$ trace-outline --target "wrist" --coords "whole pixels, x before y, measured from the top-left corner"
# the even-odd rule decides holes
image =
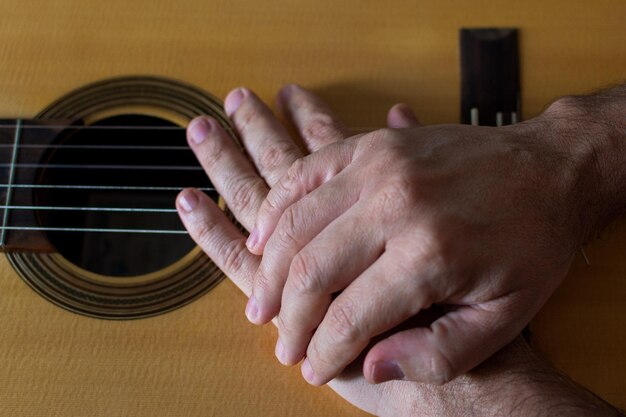
[[[582,243],[592,238],[608,224],[626,212],[626,88],[619,88],[590,96],[565,97],[558,100],[536,119],[538,130],[534,133],[542,140],[551,142],[559,171],[557,175],[562,181],[564,195],[575,209],[575,215],[580,226],[579,235]]]
[[[418,395],[412,395],[415,400],[410,410],[402,415],[442,415],[455,416],[478,415],[487,417],[506,416],[532,417],[550,415],[585,416],[622,416],[616,409],[557,370],[522,339],[518,338],[476,369],[442,386],[436,386],[423,384]]]

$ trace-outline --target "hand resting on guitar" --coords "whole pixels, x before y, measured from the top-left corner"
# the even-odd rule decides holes
[[[448,311],[428,328],[410,329],[381,341],[369,351],[364,367],[365,376],[372,382],[400,379],[444,383],[477,365],[517,336],[563,280],[581,244],[624,209],[626,137],[615,102],[626,102],[624,87],[593,97],[560,99],[536,119],[500,128],[453,125],[385,129],[338,142],[296,162],[272,189],[259,211],[258,220],[247,243],[251,251],[264,257],[254,279],[249,320],[260,325],[278,315],[282,363],[293,364],[306,357],[302,369],[308,382],[318,386],[331,379],[360,354],[372,337],[386,331],[432,305],[444,305]]]
[[[393,291],[394,296],[404,295],[389,279],[408,277],[412,271],[402,258],[419,252],[423,261],[436,254],[422,249],[411,251],[411,236],[405,238],[405,245],[398,241],[394,249],[400,256],[396,266],[391,264],[388,275],[381,274],[373,289],[360,291],[363,307],[382,317],[374,319],[396,320],[394,323],[375,323],[378,327],[368,327],[374,333],[351,340],[357,347],[342,351],[337,349],[340,340],[318,338],[317,345],[308,345],[316,325],[307,333],[302,330],[325,320],[329,303],[332,306],[332,292],[321,297],[321,302],[313,297],[304,300],[303,307],[308,309],[308,321],[296,317],[296,322],[286,322],[280,302],[285,302],[293,265],[290,264],[299,251],[292,247],[305,247],[312,239],[297,240],[298,235],[282,234],[281,226],[310,228],[319,222],[336,225],[328,218],[328,212],[339,216],[343,199],[355,196],[348,190],[337,189],[314,209],[306,212],[308,217],[283,219],[281,211],[330,185],[345,166],[361,159],[373,173],[351,185],[363,187],[372,193],[372,199],[364,201],[385,213],[385,218],[377,219],[372,213],[353,223],[355,229],[336,229],[343,245],[315,246],[321,254],[337,260],[329,249],[355,263],[330,265],[348,269],[350,274],[336,274],[330,267],[323,275],[342,280],[344,286],[353,285],[344,281],[355,277],[372,257],[362,246],[377,238],[371,233],[393,224],[395,214],[407,209],[412,195],[404,195],[399,185],[410,185],[408,180],[391,182],[396,187],[391,193],[375,195],[401,167],[410,172],[413,163],[431,169],[429,178],[422,178],[416,196],[432,196],[431,206],[408,213],[396,232],[415,227],[420,217],[430,218],[431,225],[445,226],[448,223],[436,219],[437,211],[443,212],[452,225],[462,224],[463,211],[449,203],[435,211],[434,203],[445,199],[434,185],[439,178],[454,180],[454,175],[443,175],[435,170],[437,164],[429,163],[427,156],[398,163],[394,159],[412,155],[410,144],[421,149],[428,146],[429,155],[441,156],[459,147],[459,154],[455,159],[441,159],[451,169],[457,166],[481,170],[476,162],[482,153],[492,157],[488,165],[507,169],[500,171],[502,177],[481,186],[465,177],[467,186],[482,199],[513,211],[518,201],[518,194],[503,202],[487,190],[515,187],[516,192],[525,191],[523,178],[511,178],[506,171],[531,162],[523,149],[518,149],[521,160],[508,160],[504,156],[516,156],[506,144],[497,145],[499,152],[488,153],[485,135],[497,132],[481,129],[463,131],[469,134],[465,146],[460,136],[449,139],[450,132],[457,128],[445,127],[432,131],[417,126],[417,120],[405,105],[394,106],[388,116],[389,125],[395,129],[343,140],[350,134],[319,98],[301,88],[289,85],[279,95],[279,107],[300,132],[313,156],[303,159],[301,151],[266,106],[249,90],[239,89],[227,96],[225,107],[242,139],[250,160],[236,146],[215,120],[199,117],[188,127],[190,145],[214,184],[238,220],[249,231],[257,224],[259,246],[254,247],[256,255],[247,250],[245,236],[207,196],[193,189],[184,190],[177,199],[177,208],[190,235],[214,261],[249,297],[253,290],[264,289],[279,300],[273,310],[266,308],[257,310],[257,322],[266,322],[279,313],[275,321],[282,337],[291,330],[290,346],[277,345],[277,355],[283,363],[295,363],[302,357],[308,344],[307,357],[316,357],[313,367],[326,366],[325,374],[313,383],[329,382],[329,385],[347,400],[374,415],[467,415],[470,409],[482,415],[533,415],[553,404],[575,415],[616,415],[616,410],[560,375],[518,338],[479,367],[443,386],[393,380],[384,384],[370,385],[367,380],[378,382],[370,367],[362,371],[362,360],[353,361],[365,349],[370,338],[396,326],[407,310],[415,315],[428,301],[422,300],[414,311],[404,305],[402,298],[371,304],[377,292]],[[540,303],[520,296],[509,296],[508,302],[494,303],[486,307],[502,308],[507,317],[519,321],[510,329],[494,324],[505,344],[513,339],[530,313],[505,307],[526,300],[533,308]],[[475,242],[473,246],[461,238],[432,243],[446,243],[449,250],[464,250],[468,256],[483,257]],[[466,365],[446,371],[444,377],[400,370],[409,378],[442,381],[468,369]],[[561,248],[549,248],[560,256],[559,274],[577,248],[578,240]],[[379,343],[399,343],[396,345],[413,361],[424,349],[409,349],[397,338],[403,335],[402,331]],[[273,244],[288,243],[295,246],[282,247],[285,261],[264,264]],[[477,333],[464,336],[470,351],[476,348],[472,339],[490,336],[481,326],[471,327]],[[467,226],[469,232],[487,230],[497,237],[505,232],[480,223]],[[546,297],[558,282],[541,283],[539,273],[533,282]],[[470,277],[453,288],[457,295],[474,289]],[[499,348],[499,342],[484,342],[489,356]],[[548,250],[550,241],[536,241],[535,256],[538,250]],[[470,306],[470,318],[491,310]],[[259,266],[274,282],[258,281]],[[446,308],[446,315],[462,315],[462,307]],[[451,197],[461,197],[466,188],[458,183]],[[511,214],[487,212],[503,223]],[[566,238],[582,239],[582,235],[589,232],[577,229]],[[468,216],[481,207],[476,201],[463,201],[472,209]],[[486,283],[478,295],[498,292]],[[542,179],[542,185],[557,187],[559,182]],[[546,195],[535,196],[533,203],[539,207]],[[254,305],[248,305],[248,316],[254,316]],[[265,244],[265,254],[262,260],[258,249]],[[534,126],[522,125],[528,136]],[[402,376],[392,369],[390,376],[398,378]],[[259,210],[265,210],[261,220],[257,220]],[[435,261],[430,265],[434,272],[439,265]],[[294,238],[287,242],[273,236]],[[355,168],[354,181],[361,176]],[[534,260],[536,268],[544,258]],[[283,195],[291,200],[275,200]],[[273,225],[260,227],[274,219]],[[279,226],[268,240],[276,223]],[[275,246],[274,257],[281,252]],[[295,285],[294,290],[308,288]],[[555,155],[548,155],[546,159],[553,160]],[[320,292],[329,287],[318,286]],[[492,314],[490,320],[501,318]],[[356,240],[343,241],[350,236]]]

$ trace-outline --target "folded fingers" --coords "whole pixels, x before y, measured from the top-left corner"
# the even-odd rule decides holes
[[[303,155],[284,127],[276,118],[269,107],[247,88],[238,88],[229,93],[225,100],[225,111],[230,118],[256,168],[263,179],[271,187],[277,182],[291,164]]]
[[[281,348],[277,350],[279,360],[284,364],[293,365],[301,360],[316,329],[322,321],[335,295],[347,287],[380,256],[384,248],[383,235],[379,229],[371,227],[361,203],[356,205],[333,222],[294,257],[289,269],[289,275],[283,291],[281,307],[278,319],[279,336]]]
[[[349,129],[344,125],[326,103],[318,96],[312,92],[294,84],[290,84],[283,87],[280,91],[277,98],[278,107],[285,117],[292,122],[300,134],[310,152],[314,152],[327,145],[333,143],[351,136]]]
[[[350,182],[345,182],[341,176],[337,176],[324,187],[314,191],[295,204],[289,207],[281,217],[275,231],[270,238],[265,248],[261,264],[254,277],[253,298],[254,307],[253,314],[249,314],[249,320],[258,324],[266,323],[277,315],[281,307],[281,300],[284,286],[287,280],[292,262],[296,254],[332,222],[357,201],[358,197],[358,187]]]
[[[268,240],[275,231],[276,227],[284,212],[293,204],[332,179],[351,163],[352,157],[358,143],[359,137],[355,137],[327,146],[315,153],[296,161],[276,185],[271,190],[259,209],[256,223],[248,242],[249,249],[256,254],[262,254]],[[349,193],[355,191],[355,188],[343,190],[338,190],[337,198],[340,202],[344,192]]]
[[[415,275],[415,271],[407,267],[395,253],[385,252],[331,303],[322,322],[316,330],[307,348],[306,359],[302,366],[302,374],[308,382],[314,385],[322,385],[341,373],[345,367],[358,357],[370,342],[372,338],[393,328],[431,305],[437,294],[428,286],[428,280]]]

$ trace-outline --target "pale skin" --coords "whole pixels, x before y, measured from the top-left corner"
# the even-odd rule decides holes
[[[279,330],[277,356],[282,363],[292,365],[302,361],[303,377],[313,385],[322,385],[336,376],[363,351],[373,337],[389,330],[432,305],[446,306],[446,312],[429,327],[404,330],[378,342],[365,357],[364,372],[370,382],[403,379],[442,384],[476,366],[515,338],[559,285],[585,240],[614,215],[623,212],[625,141],[620,127],[593,119],[572,100],[558,101],[543,114],[527,122],[502,128],[451,125],[386,129],[332,143],[312,155],[296,161],[267,195],[247,244],[251,252],[264,255],[253,281],[253,292],[246,311],[251,322],[261,325],[276,317]]]
[[[372,386],[365,380],[376,380],[366,366],[372,350],[367,353],[364,369],[358,361],[346,370],[343,365],[328,384],[350,402],[365,410],[378,415],[466,415],[469,409],[481,415],[501,415],[503,410],[510,410],[512,415],[538,415],[553,402],[569,415],[617,415],[615,410],[560,376],[536,356],[523,342],[519,341],[503,350],[476,370],[443,386],[437,386],[408,382],[392,382]],[[250,160],[243,155],[217,123],[208,117],[195,120],[189,127],[190,144],[212,181],[242,225],[248,230],[253,230],[260,209],[271,188],[276,189],[293,163],[303,156],[268,108],[249,90],[236,90],[227,97],[225,107],[243,141]],[[248,251],[245,237],[205,195],[195,190],[184,190],[176,201],[180,215],[191,235],[204,250],[249,297],[254,287],[255,276],[262,262],[261,257]],[[347,131],[336,119],[325,104],[311,93],[297,87],[287,87],[279,97],[279,107],[301,132],[308,150],[319,154],[347,136]],[[389,126],[398,129],[417,129],[418,121],[405,105],[397,105],[388,113]],[[284,363],[284,353],[277,347],[277,355]],[[521,398],[529,398],[523,405],[518,404]],[[281,331],[280,314],[276,323]],[[333,161],[332,156],[325,155],[326,161]],[[492,395],[493,401],[483,401]],[[428,325],[416,329],[429,329]]]

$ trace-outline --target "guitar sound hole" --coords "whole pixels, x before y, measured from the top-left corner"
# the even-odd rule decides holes
[[[53,229],[79,229],[85,231],[47,231],[48,239],[63,256],[75,265],[95,273],[114,277],[135,276],[161,270],[185,256],[195,245],[186,234],[168,233],[184,231],[173,205],[178,191],[184,187],[210,188],[211,184],[203,171],[197,169],[198,163],[192,152],[188,149],[184,129],[167,129],[174,124],[159,118],[140,115],[125,115],[106,118],[90,126],[110,126],[102,129],[67,129],[53,144],[62,146],[50,148],[42,162],[51,166],[40,170],[38,177],[39,184],[56,187],[36,189],[35,200],[38,206],[51,208],[80,207],[85,209],[63,209],[37,210],[38,219],[42,227]],[[118,129],[111,126],[167,127],[165,129]],[[206,191],[216,201],[218,196],[214,191]],[[65,168],[60,166],[77,165],[83,167]],[[152,232],[128,232],[132,229]]]

